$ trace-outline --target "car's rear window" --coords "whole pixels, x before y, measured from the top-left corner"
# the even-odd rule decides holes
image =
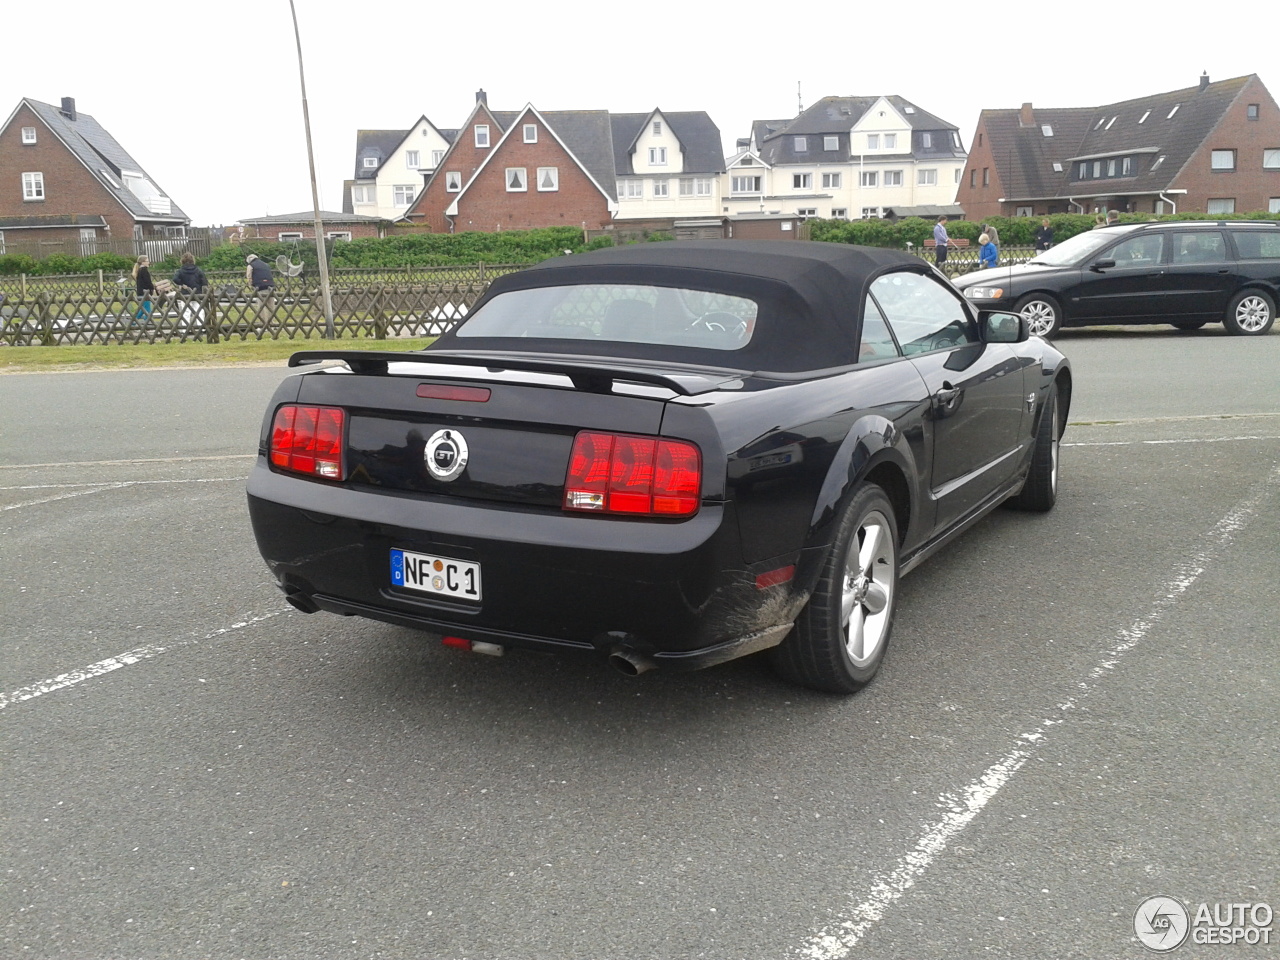
[[[1241,259],[1280,259],[1280,230],[1273,231],[1253,230],[1251,231],[1232,231],[1232,236]]]
[[[720,292],[674,287],[602,283],[591,283],[512,290],[492,297],[453,331],[458,338],[529,338],[669,345],[733,351],[751,342],[760,308],[756,300]]]

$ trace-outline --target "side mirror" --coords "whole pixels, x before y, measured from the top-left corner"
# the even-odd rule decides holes
[[[1116,267],[1116,261],[1113,259],[1104,259],[1094,262],[1090,267],[1094,272]]]
[[[1030,335],[1027,322],[1023,315],[999,311],[981,311],[979,315],[982,341],[988,343],[1019,343],[1027,341]]]

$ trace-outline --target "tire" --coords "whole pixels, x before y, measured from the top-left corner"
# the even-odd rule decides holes
[[[1014,311],[1026,318],[1031,335],[1047,339],[1053,336],[1061,329],[1063,317],[1061,306],[1055,298],[1047,294],[1030,294],[1023,297],[1015,304]]]
[[[894,509],[881,487],[868,484],[857,491],[844,511],[813,594],[786,640],[772,651],[774,669],[786,679],[819,691],[838,694],[854,694],[873,679],[883,660],[891,632],[896,605],[898,574],[898,533]]]
[[[1275,321],[1276,307],[1273,298],[1263,291],[1255,289],[1248,289],[1240,292],[1232,298],[1223,322],[1228,332],[1234,335],[1263,335],[1269,331]]]
[[[1208,321],[1191,321],[1176,321],[1171,324],[1180,331],[1189,332],[1195,331],[1200,329],[1206,325]]]
[[[1038,512],[1046,512],[1052,509],[1057,500],[1060,439],[1061,432],[1058,411],[1057,386],[1050,387],[1038,427],[1030,463],[1022,491],[1008,501],[1008,505],[1016,509]]]

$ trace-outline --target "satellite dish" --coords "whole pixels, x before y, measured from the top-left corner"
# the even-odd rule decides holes
[[[287,255],[282,254],[277,257],[276,264],[277,271],[286,276],[293,277],[299,276],[302,272],[304,268],[304,263],[293,264]]]

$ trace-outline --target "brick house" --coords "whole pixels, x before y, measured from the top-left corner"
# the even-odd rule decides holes
[[[426,180],[438,166],[457,134],[457,130],[439,129],[424,115],[408,130],[358,130],[357,136],[354,178],[344,182],[343,211],[392,221],[401,217],[423,189]]]
[[[127,247],[134,252],[149,251],[146,240],[185,237],[190,221],[183,211],[160,189],[137,161],[91,116],[78,112],[73,98],[63,98],[59,107],[24,97],[0,129],[0,250],[26,249],[43,241],[73,242],[84,256],[110,248],[119,250],[119,241],[133,241]]]
[[[964,175],[956,199],[971,220],[992,216],[1037,216],[1059,212],[1092,213],[1115,209],[1123,212],[1235,214],[1256,211],[1280,212],[1280,108],[1256,74],[1212,83],[1206,74],[1196,86],[1098,107],[1042,109],[1025,102],[1020,109],[982,110]]]
[[[311,210],[297,213],[242,218],[237,222],[250,230],[242,236],[282,241],[299,240],[315,240],[314,214]],[[384,236],[387,221],[381,217],[328,211],[320,211],[325,237],[329,239],[351,240],[361,238],[376,238]]]

